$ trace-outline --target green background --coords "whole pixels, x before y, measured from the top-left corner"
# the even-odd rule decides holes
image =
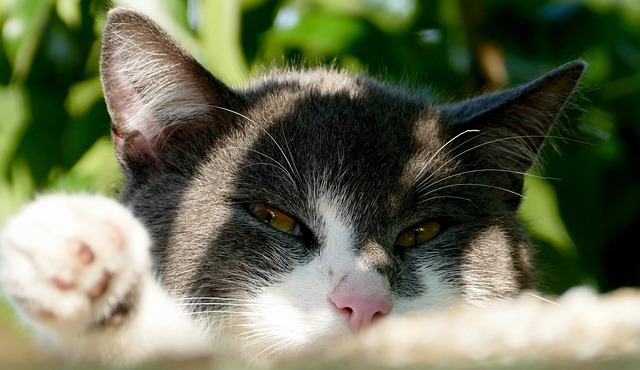
[[[447,99],[456,99],[526,81],[567,61],[582,58],[590,63],[583,85],[561,122],[568,130],[560,130],[554,146],[544,147],[542,165],[533,170],[548,179],[527,178],[526,197],[520,213],[538,245],[537,259],[544,292],[560,294],[572,285],[588,284],[604,292],[623,286],[640,286],[640,261],[637,257],[640,195],[640,2],[605,0],[561,1],[461,0],[243,0],[157,1],[131,0],[129,6],[140,8],[155,19],[222,80],[239,87],[271,66],[312,66],[327,64],[418,87],[427,87]],[[57,191],[94,191],[115,196],[121,180],[109,140],[109,123],[98,76],[100,38],[109,2],[102,0],[0,0],[0,224],[35,194]]]

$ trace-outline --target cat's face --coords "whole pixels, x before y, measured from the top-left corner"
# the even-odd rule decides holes
[[[153,234],[158,269],[167,288],[208,319],[212,333],[259,359],[304,351],[340,335],[359,330],[382,316],[443,307],[459,301],[481,304],[508,297],[534,285],[528,244],[515,213],[520,202],[524,173],[532,164],[544,137],[585,68],[581,62],[570,64],[524,87],[454,105],[440,106],[422,96],[369,79],[332,71],[272,72],[242,90],[231,90],[206,72],[144,16],[128,11],[112,12],[104,36],[102,72],[108,106],[113,119],[115,148],[128,180],[122,195]]]

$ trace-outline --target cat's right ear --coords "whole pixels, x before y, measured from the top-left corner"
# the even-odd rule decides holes
[[[139,177],[163,167],[178,168],[202,155],[206,148],[225,127],[225,122],[234,120],[228,113],[242,105],[241,97],[214,77],[157,25],[145,15],[130,9],[116,8],[109,12],[103,35],[101,62],[101,78],[108,110],[113,121],[112,133],[116,154],[122,166]],[[180,165],[171,162],[179,161]]]

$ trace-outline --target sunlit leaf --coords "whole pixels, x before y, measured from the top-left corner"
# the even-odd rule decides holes
[[[526,199],[524,199],[520,208],[520,216],[530,228],[531,232],[540,238],[546,240],[567,254],[577,255],[576,247],[567,231],[559,212],[555,191],[548,183],[548,181],[539,177],[527,176],[525,190]]]
[[[80,24],[82,20],[82,16],[80,6],[80,0],[56,0],[56,9],[58,17],[70,28],[77,28]]]
[[[236,85],[246,81],[248,76],[248,67],[240,43],[241,24],[240,19],[240,2],[233,0],[203,0],[198,2],[197,15],[197,25],[201,60],[207,67],[216,72],[217,76],[226,82]]]

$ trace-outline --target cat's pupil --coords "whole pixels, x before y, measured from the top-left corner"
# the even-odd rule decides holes
[[[274,219],[276,215],[275,214],[272,210],[267,210],[266,213],[265,219],[262,221],[264,222],[267,224],[268,224]]]

